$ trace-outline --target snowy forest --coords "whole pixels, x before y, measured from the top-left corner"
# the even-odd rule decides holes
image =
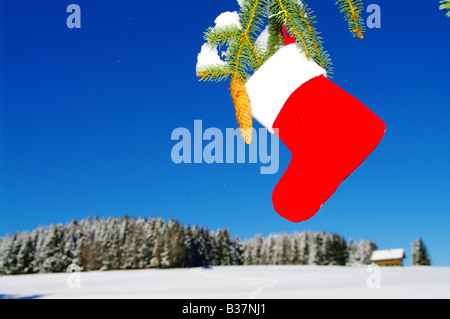
[[[80,221],[75,220],[65,225],[61,224],[38,228],[31,232],[17,233],[0,238],[0,275],[65,272],[71,264],[77,264],[83,271],[158,268],[200,267],[226,265],[340,265],[345,266],[369,264],[372,251],[377,249],[375,243],[365,240],[355,241],[350,239],[348,244],[340,235],[321,232],[306,232],[289,234],[271,234],[264,239],[262,235],[243,241],[237,236],[233,239],[226,228],[211,232],[208,228],[196,226],[184,226],[176,220],[165,221],[161,218],[134,218],[126,216],[119,218],[90,218]]]

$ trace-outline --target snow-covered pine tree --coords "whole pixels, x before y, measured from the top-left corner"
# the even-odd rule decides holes
[[[62,250],[66,260],[65,265],[66,263],[66,268],[72,263],[80,265],[78,257],[79,255],[80,243],[79,239],[81,236],[81,229],[78,221],[75,217],[71,222],[66,225],[64,229],[63,236]]]
[[[350,237],[347,252],[348,250],[348,256],[347,265],[350,266],[354,266],[359,265],[358,248],[358,242],[351,238]]]
[[[161,255],[163,251],[163,243],[162,238],[158,237],[157,237],[154,243],[154,245],[152,251],[152,257],[150,261],[150,267],[153,268],[161,268],[161,259],[162,259]]]
[[[274,234],[276,235],[273,235],[273,244],[270,258],[270,264],[273,265],[278,265],[282,263],[283,255],[283,235],[278,234]]]
[[[373,251],[377,250],[377,247],[375,243],[369,240],[363,240],[363,238],[360,242],[359,247],[358,246],[360,260],[361,264],[365,265],[369,265],[371,262],[370,258],[371,258]]]
[[[351,238],[348,247],[348,260],[347,264],[351,266],[365,265],[369,265],[371,263],[370,259],[372,255],[373,251],[377,250],[377,247],[375,243],[369,240],[361,239],[359,244]]]
[[[17,255],[19,252],[22,243],[22,239],[19,233],[16,232],[11,238],[8,234],[3,240],[2,245],[0,251],[0,274],[10,275],[19,274],[21,273],[21,269],[18,269],[17,264]]]
[[[133,262],[132,245],[134,233],[134,228],[132,224],[133,222],[131,218],[127,215],[119,219],[119,238],[120,246],[119,250],[120,260],[120,269],[131,269]]]
[[[220,265],[220,260],[218,248],[217,237],[216,233],[214,231],[210,231],[209,228],[205,228],[208,234],[208,236],[206,236],[206,245],[208,253],[208,259],[209,261],[208,266],[216,266]]]
[[[309,232],[308,231],[307,236],[308,234],[309,252],[308,260],[307,264],[310,265],[317,265],[320,257],[318,256],[319,252],[319,248],[320,248],[317,240],[316,239],[316,234]]]
[[[431,265],[431,261],[426,248],[420,236],[417,240],[412,242],[412,265],[415,266],[429,266]]]
[[[164,239],[166,238],[167,228],[167,224],[161,219],[157,219],[155,225],[154,230],[155,228],[155,238],[154,245],[152,251],[152,257],[150,261],[150,266],[153,268],[161,268],[162,266],[162,255],[164,248]]]
[[[326,235],[325,236],[323,232],[316,232],[315,234],[311,233],[310,238],[309,236],[310,246],[310,251],[309,260],[308,264],[313,265],[325,265],[327,261],[326,262],[326,257],[324,249],[324,243]]]
[[[110,249],[111,241],[111,235],[109,225],[106,220],[97,218],[92,226],[95,240],[97,247],[97,252],[96,252],[99,263],[100,270],[111,270],[111,264],[109,258]]]
[[[5,275],[11,274],[10,273],[10,266],[11,262],[13,238],[7,234],[2,240],[0,244],[0,274]]]
[[[121,232],[121,220],[114,218],[108,218],[107,222],[108,226],[108,242],[103,244],[104,251],[103,269],[107,270],[120,269],[122,268],[122,262],[124,238]]]
[[[44,260],[45,260],[45,256],[43,252],[43,245],[46,235],[46,230],[42,227],[38,227],[37,229],[33,230],[31,234],[35,249],[34,250],[34,254],[33,259],[31,263],[31,268],[33,269],[33,273],[39,273],[40,271],[40,267]]]
[[[288,256],[289,260],[289,264],[293,265],[297,265],[301,263],[300,260],[300,238],[298,232],[293,232],[295,233],[290,236],[289,237],[290,241],[289,239],[290,249],[289,247],[290,255]]]
[[[157,247],[159,243],[160,230],[161,226],[164,222],[161,218],[155,218],[151,217],[153,218],[149,218],[146,228],[147,228],[146,238],[147,242],[148,252],[147,251],[148,256],[146,258],[148,259],[146,268],[147,267],[155,267],[154,264],[157,259],[156,257],[154,260],[154,254],[156,250],[155,247]],[[153,265],[152,263],[153,260]]]
[[[138,219],[132,218],[128,218],[127,223],[127,229],[125,238],[125,242],[122,246],[122,269],[141,269],[145,268],[148,264],[149,255],[148,252],[150,250],[147,246],[147,235],[144,226],[146,224],[146,220],[140,216]]]
[[[339,265],[343,266],[347,264],[348,258],[348,248],[344,238],[336,234],[331,234],[330,239],[330,250],[328,260],[329,258],[329,264],[334,265]]]
[[[253,247],[255,240],[249,239],[250,240],[245,240],[243,243],[243,254],[242,252],[243,260],[243,264],[246,265],[254,265],[251,253],[253,249]]]
[[[210,264],[209,253],[207,249],[207,245],[209,233],[202,228],[195,224],[192,230],[192,234],[190,244],[191,249],[189,253],[190,255],[190,266],[193,267],[206,266]]]
[[[254,243],[251,252],[250,251],[252,261],[253,261],[252,265],[260,265],[265,263],[266,262],[263,258],[263,254],[262,252],[264,243],[264,239],[262,235],[261,234],[257,234],[254,239]],[[267,263],[269,263],[269,260],[267,260]]]
[[[35,244],[32,237],[30,233],[23,233],[22,236],[22,244],[19,250],[17,257],[17,273],[24,274],[29,274],[33,272],[32,263],[34,257],[35,249]]]
[[[0,275],[4,275],[6,270],[5,268],[4,261],[4,257],[6,254],[6,245],[5,238],[7,237],[1,237],[0,235]]]
[[[299,236],[299,261],[301,265],[305,265],[308,264],[309,256],[309,247],[308,236],[307,232],[302,232]]]
[[[242,265],[243,263],[243,253],[244,249],[243,244],[239,236],[237,235],[236,234],[233,244],[233,250],[232,261],[232,265]]]
[[[187,266],[190,267],[194,267],[194,263],[193,263],[195,251],[194,245],[193,232],[191,226],[188,224],[184,230],[184,245],[186,246],[187,256]]]
[[[100,241],[96,238],[94,229],[92,228],[92,224],[90,229],[87,233],[83,233],[82,237],[80,239],[80,250],[79,255],[80,267],[84,270],[99,270],[103,266],[102,259],[102,245]],[[90,227],[86,225],[85,228]],[[46,267],[43,268],[46,269]]]
[[[1,275],[5,274],[4,263],[4,262],[3,258],[6,252],[5,246],[6,248],[5,241],[5,237],[0,236],[0,275]]]
[[[149,240],[150,234],[150,224],[148,219],[140,217],[137,222],[140,228],[140,232],[142,237],[141,240],[140,246],[138,249],[139,256],[141,260],[140,260],[138,265],[139,269],[148,268],[151,256],[150,257],[151,247],[151,241]]]
[[[165,258],[167,252],[167,263],[163,257],[162,264],[166,267],[174,268],[185,267],[189,264],[188,250],[186,245],[183,226],[178,222],[174,220],[170,220],[168,223],[168,229],[167,236],[165,240],[165,251],[162,253]]]
[[[155,218],[151,218],[147,219],[143,226],[144,235],[144,239],[143,246],[145,249],[142,253],[144,260],[142,264],[144,268],[150,268],[150,262],[152,257],[152,253],[155,240],[154,223]]]
[[[212,247],[212,244],[211,233],[208,228],[199,227],[198,230],[199,236],[200,236],[198,240],[198,250],[197,254],[199,258],[199,265],[202,266],[209,266],[213,264],[213,255],[211,251]]]
[[[322,233],[322,245],[320,250],[321,252],[322,259],[320,265],[335,265],[331,242],[331,237],[330,235],[326,233]]]
[[[277,263],[277,264],[282,265],[286,265],[290,264],[291,254],[292,256],[291,247],[291,236],[285,233],[281,233],[283,234],[280,236],[281,252],[281,253],[278,258]]]
[[[136,230],[134,226],[134,220],[126,215],[122,222],[121,227],[121,231],[120,231],[122,239],[122,244],[120,249],[121,251],[121,269],[133,269],[135,261],[135,232]]]
[[[277,247],[276,246],[276,235],[275,235],[271,233],[263,240],[260,252],[259,264],[264,265],[272,265],[276,264],[277,255],[278,251],[276,251]]]
[[[24,266],[18,259],[18,256],[25,239],[24,235],[20,233],[15,233],[13,240],[11,255],[10,254],[11,260],[11,274],[21,274],[23,270]]]
[[[320,232],[316,234],[319,246],[319,256],[317,257],[318,261],[318,265],[339,265],[338,258],[339,254],[343,252],[340,251],[341,247],[338,245],[342,244],[338,235],[333,234],[329,234],[325,232]],[[346,244],[344,248],[346,251]],[[345,245],[345,240],[344,243]]]
[[[232,239],[227,228],[223,228],[225,229],[219,229],[217,232],[217,237],[216,235],[217,241],[218,249],[218,254],[219,264],[222,265],[231,265],[234,252],[233,243]]]
[[[40,246],[40,250],[38,254],[39,259],[37,259],[38,262],[39,272],[47,273],[56,272],[62,272],[66,270],[66,266],[64,262],[63,253],[62,255],[63,247],[62,241],[63,235],[63,227],[62,223],[57,225],[51,225],[46,231],[42,232],[43,238]]]

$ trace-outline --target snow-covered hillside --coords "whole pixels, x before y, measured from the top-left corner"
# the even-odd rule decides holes
[[[0,277],[0,298],[121,298],[212,299],[240,299],[255,298],[259,299],[322,298],[450,298],[450,268],[430,267],[380,268],[366,267],[308,266],[226,266],[207,269],[200,268],[182,269],[158,269],[123,271],[25,275]]]

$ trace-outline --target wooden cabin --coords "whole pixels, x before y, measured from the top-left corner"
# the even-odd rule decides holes
[[[371,258],[371,262],[372,262],[379,266],[403,266],[403,260],[405,257],[405,253],[404,249],[393,249],[389,250],[378,250],[373,252]]]

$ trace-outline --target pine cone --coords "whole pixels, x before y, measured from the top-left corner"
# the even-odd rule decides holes
[[[252,122],[252,115],[250,102],[249,97],[246,90],[245,84],[240,78],[235,76],[231,79],[230,86],[231,96],[234,103],[237,121],[242,135],[246,144],[250,145],[252,138],[252,133],[253,129]]]

